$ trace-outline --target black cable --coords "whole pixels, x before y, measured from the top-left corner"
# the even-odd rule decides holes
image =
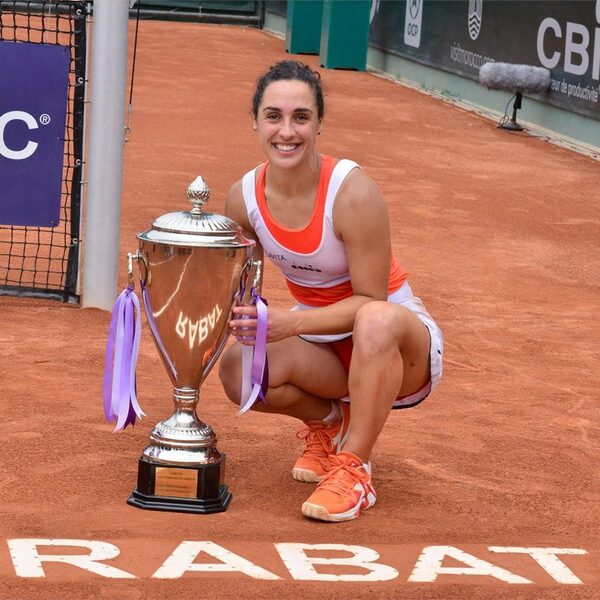
[[[136,23],[134,41],[134,45],[132,63],[132,69],[130,91],[129,102],[130,106],[132,104],[134,83],[137,49],[139,24],[140,18],[141,0],[138,0],[138,6],[137,8]]]
[[[509,99],[505,108],[504,114],[500,120],[497,125],[497,127],[500,127],[510,120],[509,116],[508,115],[508,108],[511,103],[516,98],[516,94]]]
[[[141,0],[138,0],[138,4],[136,18],[136,22],[134,40],[134,44],[132,60],[132,68],[129,98],[127,124],[125,130],[125,142],[127,142],[129,134],[131,131],[131,117],[133,110],[133,96],[135,76],[135,71],[137,54],[138,36],[140,16]]]

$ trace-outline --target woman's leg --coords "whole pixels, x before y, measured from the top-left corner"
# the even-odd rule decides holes
[[[430,338],[428,329],[414,313],[404,307],[386,302],[370,302],[362,307],[357,314],[353,334],[354,346],[349,375],[349,391],[352,415],[347,442],[343,449],[353,452],[366,463],[396,398],[414,393],[426,385],[430,378]]]
[[[428,330],[415,314],[401,306],[386,302],[373,301],[365,305],[358,311],[353,332],[354,346],[350,365],[349,388],[351,403],[351,415],[347,440],[341,452],[331,458],[333,469],[329,470],[316,489],[302,506],[302,513],[311,518],[327,521],[344,521],[357,518],[362,510],[368,509],[376,503],[376,495],[371,480],[370,468],[365,466],[369,459],[374,444],[398,395],[405,396],[416,392],[428,383],[430,376],[430,360],[429,356],[430,338]]]
[[[256,403],[252,410],[289,415],[305,421],[320,421],[329,415],[331,408],[331,400],[346,396],[348,388],[347,373],[333,351],[326,344],[315,344],[295,337],[271,343],[267,345],[269,377],[269,386],[266,396],[266,404],[261,402]],[[228,398],[239,405],[241,393],[241,345],[236,343],[227,350],[220,359],[219,374]]]

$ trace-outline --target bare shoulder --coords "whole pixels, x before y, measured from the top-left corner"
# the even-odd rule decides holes
[[[334,220],[336,232],[343,236],[345,227],[355,228],[358,221],[365,227],[368,223],[387,221],[387,207],[383,197],[376,183],[360,168],[355,168],[345,178],[337,194],[334,207]]]

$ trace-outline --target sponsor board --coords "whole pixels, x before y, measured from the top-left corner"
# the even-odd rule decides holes
[[[551,72],[552,84],[547,93],[536,95],[537,100],[577,113],[600,120],[600,0],[571,0],[567,2],[542,2],[530,0],[506,0],[501,2],[486,0],[405,0],[397,2],[380,2],[373,6],[369,42],[373,47],[478,81],[479,67],[490,61],[523,64],[548,68]],[[415,12],[416,3],[421,9]]]
[[[68,47],[51,45],[1,41],[0,46],[0,224],[7,225],[40,226],[53,227],[59,224],[62,186],[69,69],[70,56]]]
[[[404,43],[409,46],[419,48],[420,44],[422,24],[423,4],[423,0],[408,0],[406,3],[405,24],[404,31]]]

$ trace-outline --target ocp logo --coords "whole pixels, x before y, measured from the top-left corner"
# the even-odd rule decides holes
[[[17,160],[23,160],[32,156],[38,147],[39,143],[28,140],[24,147],[19,149],[15,148],[10,148],[5,141],[5,130],[8,124],[14,122],[21,122],[25,124],[30,131],[39,127],[37,122],[31,114],[23,111],[11,111],[4,114],[0,115],[0,155],[8,159]],[[45,114],[40,119],[41,124],[47,124],[51,121],[49,115]]]
[[[407,0],[405,17],[404,42],[407,45],[418,48],[420,45],[420,41],[422,22],[423,4],[423,0]]]
[[[481,29],[482,19],[483,0],[469,0],[468,21],[468,26],[469,34],[472,40],[476,40],[478,37]]]

